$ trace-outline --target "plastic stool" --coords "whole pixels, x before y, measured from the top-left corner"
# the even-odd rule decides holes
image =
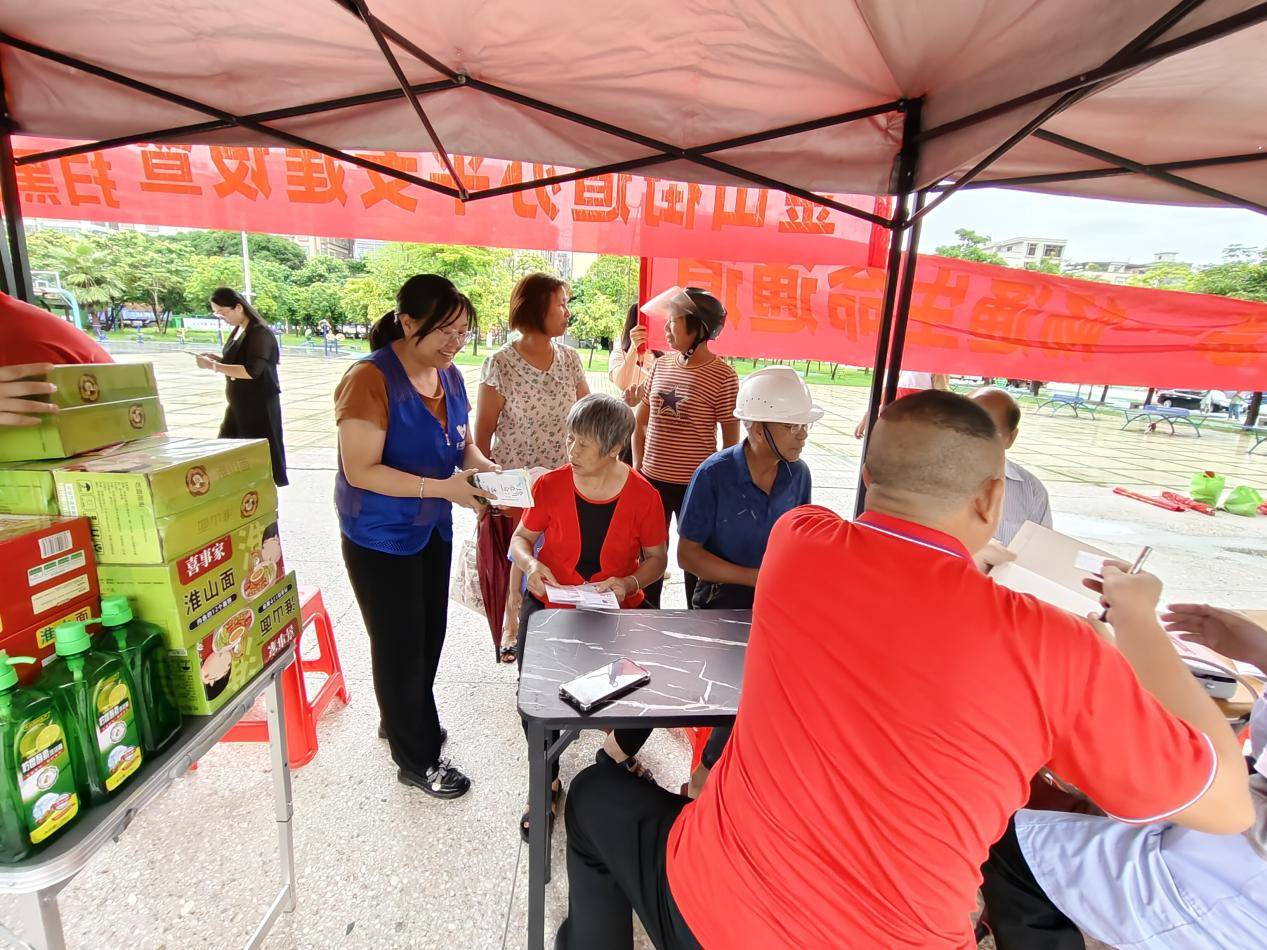
[[[685,727],[684,731],[692,748],[691,773],[700,765],[703,751],[712,733],[712,727]]]
[[[282,676],[288,760],[291,768],[297,768],[310,762],[318,750],[317,721],[336,696],[346,705],[350,699],[334,638],[332,624],[319,589],[301,587],[299,591],[301,607],[301,632],[299,656]],[[239,722],[220,741],[268,742],[267,721],[253,719]],[[315,696],[309,699],[305,673],[324,673],[325,679]],[[314,657],[305,657],[304,642],[310,625],[320,652]]]

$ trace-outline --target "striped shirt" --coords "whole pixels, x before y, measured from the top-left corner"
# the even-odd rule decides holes
[[[684,485],[689,483],[697,467],[718,449],[717,426],[732,420],[738,392],[738,374],[722,359],[716,356],[708,363],[692,367],[683,366],[681,354],[672,354],[656,361],[643,402],[649,404],[650,412],[642,463],[642,474],[655,480]]]
[[[996,539],[1004,545],[1009,544],[1024,523],[1030,521],[1048,528],[1053,526],[1048,493],[1037,477],[1017,463],[1008,458],[1005,468],[1005,496],[1002,511],[995,535]]]

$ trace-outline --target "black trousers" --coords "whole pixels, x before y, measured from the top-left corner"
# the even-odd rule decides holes
[[[426,547],[415,555],[393,555],[359,546],[344,536],[342,543],[344,562],[370,638],[373,681],[382,723],[394,761],[404,771],[422,775],[440,759],[440,725],[433,689],[447,628],[448,586],[452,546],[435,531]]]
[[[516,647],[518,669],[522,672],[528,622],[532,615],[541,610],[545,609],[545,605],[532,594],[526,591],[522,602]],[[651,734],[652,729],[620,729],[612,731],[618,746],[625,755],[632,757],[638,753]],[[552,763],[551,779],[557,779],[559,772],[559,759]],[[552,743],[558,735],[558,731],[549,731],[547,735]],[[524,722],[525,737],[527,734],[527,726]]]
[[[1079,929],[1048,897],[1035,878],[1025,859],[1015,832],[1014,820],[1010,820],[1002,837],[994,844],[982,869],[983,879],[982,890],[989,926],[994,936],[997,950],[1084,950],[1085,942]]]
[[[670,890],[666,872],[666,843],[671,827],[688,800],[638,778],[606,762],[586,769],[574,780],[567,801],[566,812],[569,913],[556,938],[556,950],[625,950],[633,946],[632,911],[637,913],[657,950],[697,950],[700,946],[681,917]]]
[[[752,609],[756,589],[745,585],[727,584],[700,580],[695,587],[692,605],[694,609]],[[732,726],[719,726],[713,728],[701,754],[701,764],[711,770],[719,759],[732,733]]]
[[[664,510],[666,530],[670,527],[672,517],[676,515],[680,529],[682,507],[689,485],[666,482],[647,478],[660,495]],[[656,610],[660,608],[664,580],[660,579],[645,587],[644,592],[648,605]],[[684,578],[687,606],[691,608],[694,591],[698,579],[696,575],[684,571]]]

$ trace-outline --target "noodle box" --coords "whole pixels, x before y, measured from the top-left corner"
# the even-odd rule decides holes
[[[266,440],[229,440],[162,438],[68,462],[52,470],[60,512],[89,517],[99,560],[110,564],[155,564],[169,561],[186,551],[250,521],[277,512],[277,499]]]
[[[46,399],[63,408],[157,397],[157,386],[153,365],[148,363],[112,363],[108,364],[65,364],[53,366],[45,375],[29,378],[52,383],[58,388]]]
[[[55,658],[54,646],[55,630],[59,624],[74,622],[88,623],[100,616],[100,605],[97,597],[90,597],[60,609],[49,619],[42,620],[20,631],[5,630],[0,636],[0,650],[6,651],[9,656],[27,656],[35,658],[37,662],[30,664],[19,664],[14,667],[22,684],[27,685],[35,681],[43,668]]]
[[[285,573],[275,514],[271,513],[206,540],[173,560],[154,565],[102,564],[97,568],[103,595],[128,595],[141,618],[163,629],[167,647],[177,650],[198,642],[236,613],[254,604]]]
[[[47,515],[61,514],[54,477],[55,470],[72,466],[100,465],[106,456],[126,451],[142,451],[145,447],[170,441],[165,436],[153,436],[134,443],[125,443],[109,447],[71,459],[61,459],[0,463],[0,514]]]
[[[295,574],[290,573],[274,583],[249,605],[238,607],[200,639],[179,649],[169,649],[166,656],[167,681],[171,684],[181,712],[188,715],[205,715],[214,712],[227,702],[250,680],[300,638],[301,628],[299,592]]]
[[[98,578],[87,519],[38,516],[0,516],[0,638],[61,617],[71,605],[98,596]]]
[[[149,396],[135,399],[77,405],[41,417],[38,426],[0,428],[0,462],[26,461],[45,459],[63,459],[119,443],[135,441],[166,430],[166,421],[158,397]]]

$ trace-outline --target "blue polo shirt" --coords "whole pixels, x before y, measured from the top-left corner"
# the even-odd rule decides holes
[[[796,507],[810,503],[811,481],[809,467],[802,461],[779,464],[774,483],[768,495],[753,483],[744,451],[746,440],[715,453],[701,464],[692,478],[684,501],[679,523],[679,536],[700,544],[711,554],[742,567],[757,568],[761,564],[772,527],[779,517]]]

